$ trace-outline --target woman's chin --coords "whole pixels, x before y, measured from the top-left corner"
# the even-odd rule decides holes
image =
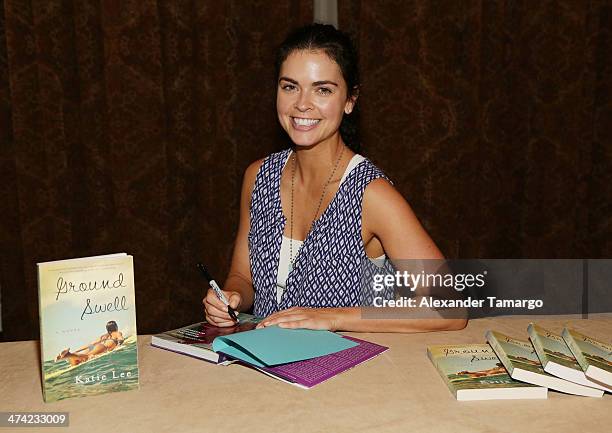
[[[316,146],[317,143],[316,142],[314,143],[310,141],[306,142],[301,142],[297,141],[296,143],[295,139],[293,142],[296,147],[302,149],[308,149],[313,147]]]
[[[311,148],[315,146],[323,141],[326,141],[319,138],[308,137],[301,134],[291,134],[290,137],[295,146],[305,149]]]

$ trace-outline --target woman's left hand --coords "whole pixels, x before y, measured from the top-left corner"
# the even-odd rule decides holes
[[[293,329],[298,328],[335,331],[338,330],[339,319],[342,313],[340,308],[311,308],[294,307],[271,314],[261,321],[256,328],[261,328],[274,325],[277,325],[282,328],[289,328]]]

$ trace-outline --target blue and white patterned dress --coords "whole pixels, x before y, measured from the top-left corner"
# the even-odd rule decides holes
[[[362,200],[366,186],[373,180],[387,177],[367,159],[360,162],[347,176],[340,186],[337,193],[323,213],[317,220],[301,247],[288,276],[286,288],[279,304],[276,294],[276,286],[281,246],[286,219],[283,215],[280,194],[281,173],[292,150],[288,149],[271,155],[264,160],[257,174],[251,201],[248,241],[251,271],[255,293],[254,314],[263,318],[277,311],[295,306],[319,308],[324,307],[345,307],[370,305],[374,295],[371,287],[372,273],[381,271],[366,255],[361,235],[362,221]],[[384,266],[387,272],[392,269],[387,261]]]

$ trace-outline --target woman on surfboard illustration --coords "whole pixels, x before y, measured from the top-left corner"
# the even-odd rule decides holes
[[[56,361],[66,358],[71,365],[76,365],[89,360],[98,355],[113,350],[123,344],[125,339],[122,333],[118,330],[118,326],[116,322],[111,320],[106,325],[107,332],[94,341],[89,344],[85,345],[74,352],[70,352],[70,348],[68,348],[63,351],[56,357]]]

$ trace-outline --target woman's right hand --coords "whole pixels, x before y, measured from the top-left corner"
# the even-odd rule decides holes
[[[209,288],[205,297],[203,300],[206,321],[211,324],[220,327],[226,327],[235,326],[236,322],[229,315],[227,306],[219,299],[213,289]],[[228,291],[222,290],[231,307],[237,312],[242,302],[242,296],[237,291]]]

